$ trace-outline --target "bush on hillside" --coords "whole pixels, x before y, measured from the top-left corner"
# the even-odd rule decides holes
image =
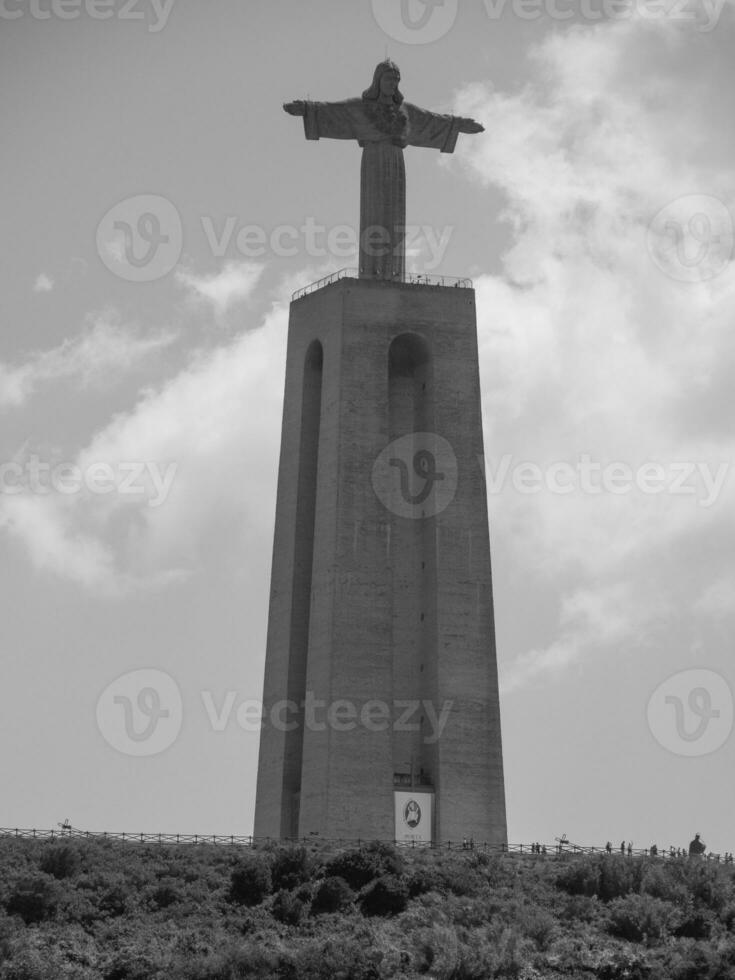
[[[54,879],[46,875],[37,875],[21,879],[12,890],[6,904],[6,911],[9,916],[19,915],[26,925],[35,924],[54,917],[58,908],[60,896],[59,887]]]
[[[268,864],[257,856],[249,856],[248,859],[242,861],[231,873],[230,886],[228,897],[231,902],[250,907],[260,904],[271,892],[272,888],[271,872]]]
[[[40,865],[41,870],[59,880],[72,877],[78,872],[81,864],[79,852],[75,847],[68,845],[52,844],[41,858]]]
[[[272,885],[274,892],[280,889],[291,890],[309,881],[311,877],[312,867],[312,862],[305,847],[285,847],[276,849],[273,855],[271,863],[271,873]]]
[[[361,896],[360,903],[363,914],[370,916],[392,916],[404,911],[408,903],[409,893],[406,882],[403,878],[393,875],[384,875],[367,885]]]
[[[346,851],[329,860],[325,868],[326,876],[338,876],[344,879],[354,890],[358,891],[370,882],[384,874],[400,875],[404,869],[403,860],[393,847],[377,842]]]
[[[355,896],[353,891],[345,880],[338,876],[329,876],[321,881],[317,887],[312,900],[311,911],[315,914],[340,912],[352,906]]]

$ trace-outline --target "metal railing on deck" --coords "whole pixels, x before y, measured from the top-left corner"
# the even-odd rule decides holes
[[[313,845],[333,849],[356,847],[375,842],[367,839],[325,838],[315,835],[299,838],[280,839],[264,837],[206,834],[177,834],[84,831],[68,826],[64,826],[54,830],[0,828],[0,838],[15,838],[47,841],[72,839],[151,844],[202,844],[235,845],[250,847],[271,844]],[[515,855],[551,859],[586,854],[606,854],[606,847],[580,845],[559,838],[552,844],[493,844],[466,838],[461,840],[452,840],[431,842],[384,840],[379,842],[408,848],[506,855]],[[607,854],[612,858],[652,856],[649,849],[633,849],[623,855],[617,847]],[[672,860],[689,859],[686,853],[675,853],[673,848],[662,848],[654,855],[660,859]],[[698,859],[732,865],[732,858],[727,855],[708,853]]]
[[[446,276],[436,276],[420,273],[408,273],[402,277],[391,280],[374,280],[381,282],[398,282],[416,285],[436,286],[450,288],[473,288],[472,279]],[[292,295],[292,302],[321,289],[343,278],[359,279],[359,271],[355,268],[344,268],[297,290]]]

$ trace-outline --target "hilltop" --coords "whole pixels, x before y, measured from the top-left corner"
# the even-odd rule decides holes
[[[377,844],[347,850],[275,845],[253,848],[206,845],[155,845],[82,840],[40,841],[0,838],[0,980],[234,980],[251,977],[267,980],[412,980],[423,977],[463,980],[497,977],[525,980],[623,980],[731,980],[735,975],[735,892],[732,868],[703,861],[605,855],[491,856],[478,851],[405,850]]]

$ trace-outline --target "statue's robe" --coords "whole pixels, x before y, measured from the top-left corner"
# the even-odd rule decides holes
[[[405,234],[406,186],[403,148],[408,145],[435,149],[449,153],[454,151],[461,121],[456,117],[434,113],[405,102],[399,107],[353,98],[339,102],[305,102],[304,126],[306,138],[315,140],[320,138],[355,139],[362,148],[359,260],[359,275],[364,278],[403,279],[405,271]]]

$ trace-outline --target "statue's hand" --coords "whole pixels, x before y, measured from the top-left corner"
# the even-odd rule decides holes
[[[459,129],[461,133],[474,134],[484,132],[484,126],[472,119],[468,118],[459,118],[460,125]]]
[[[283,104],[284,110],[288,113],[295,116],[304,116],[306,112],[306,102],[299,100]]]

